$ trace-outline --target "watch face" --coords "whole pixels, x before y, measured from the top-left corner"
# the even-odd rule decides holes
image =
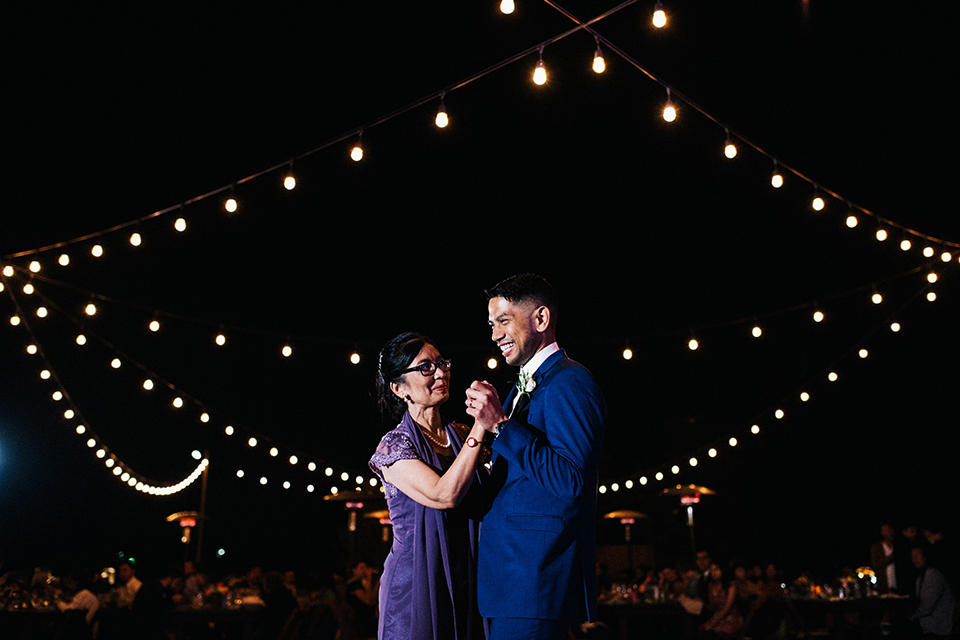
[[[465,442],[467,446],[472,448],[478,446],[479,442],[475,437],[471,436],[470,435]]]

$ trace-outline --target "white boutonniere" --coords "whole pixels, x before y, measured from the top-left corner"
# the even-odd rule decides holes
[[[524,371],[521,371],[516,385],[517,389],[520,394],[530,394],[536,387],[536,382],[532,374]]]

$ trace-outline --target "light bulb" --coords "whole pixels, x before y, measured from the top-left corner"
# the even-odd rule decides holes
[[[695,339],[690,339],[688,343],[688,348],[693,351],[698,349],[699,345],[698,341]]]
[[[653,14],[652,20],[652,24],[657,28],[662,28],[666,25],[667,21],[666,15],[662,7],[662,3],[658,1]]]
[[[784,182],[783,177],[777,170],[775,170],[771,177],[771,184],[774,188],[778,188],[782,187]]]
[[[911,243],[909,239],[905,239],[901,241],[900,246],[901,250],[906,251],[907,251],[912,247]]]
[[[359,143],[353,147],[350,153],[350,156],[354,161],[359,162],[363,157],[363,150]]]
[[[724,154],[728,159],[732,159],[736,157],[737,153],[737,148],[728,137],[724,149]]]
[[[350,356],[350,362],[355,365],[360,363],[361,358],[359,353],[354,352]]]
[[[36,315],[41,318],[45,318],[48,314],[48,310],[43,306],[39,306],[36,311]]]
[[[512,14],[515,10],[515,4],[513,0],[502,0],[500,4],[500,10],[503,14],[507,15]]]
[[[89,316],[93,316],[97,313],[97,309],[95,305],[93,303],[89,303],[84,309],[85,313]]]
[[[874,304],[880,304],[882,301],[882,295],[878,293],[874,293],[873,295],[872,293],[871,299]]]
[[[825,202],[821,196],[815,196],[812,201],[811,205],[814,210],[819,211],[823,210],[825,206]]]
[[[755,424],[751,426],[751,432],[755,435],[759,434],[760,430],[760,426]]]
[[[226,341],[225,335],[221,333],[222,334],[218,334],[215,338],[215,343],[220,346],[224,346]]]
[[[900,331],[901,327],[901,325],[897,322],[893,322],[890,326],[891,331],[895,333]]]
[[[148,326],[150,331],[153,332],[157,332],[160,328],[160,324],[158,320],[152,320],[149,324]]]
[[[929,302],[933,302],[935,301],[937,297],[935,292],[931,291],[927,293],[926,298]]]
[[[941,255],[941,261],[947,263],[945,262],[950,262],[952,259],[952,254],[949,252],[944,251]]]
[[[76,338],[76,344],[82,346],[86,344],[87,340],[84,334],[79,334]]]
[[[629,348],[625,348],[622,353],[622,355],[623,359],[628,360],[632,359],[633,355],[633,351]]]
[[[487,362],[487,367],[492,370],[496,368],[498,364],[497,360],[494,358],[489,358]]]
[[[61,254],[59,257],[58,262],[61,266],[65,266],[69,265],[70,259],[68,254]]]
[[[435,123],[438,128],[445,128],[449,123],[449,119],[443,104],[441,104],[436,115]]]
[[[757,338],[761,337],[762,333],[762,328],[758,325],[753,327],[751,332],[753,336],[753,337]]]
[[[181,217],[176,220],[174,226],[175,230],[179,232],[185,231],[187,225],[185,219]]]
[[[114,358],[111,362],[111,367],[115,369],[119,369],[121,367],[122,363],[120,359],[118,358]]]
[[[923,255],[928,258],[933,257],[933,256],[935,252],[933,248],[928,246],[923,249]]]
[[[883,229],[878,229],[875,235],[877,240],[882,242],[886,240],[888,236],[887,231]]]
[[[677,115],[677,110],[669,99],[664,108],[662,116],[666,122],[675,122]]]
[[[136,232],[130,235],[129,241],[131,245],[137,247],[141,246],[142,242],[142,238],[140,233]]]
[[[103,249],[101,245],[97,244],[98,245],[94,245],[91,249],[91,254],[95,257],[102,257],[103,253]]]
[[[14,273],[14,270],[12,266],[8,265],[4,266],[4,267],[2,272],[4,276],[8,277],[12,277]]]
[[[801,401],[805,402],[809,401],[810,397],[809,393],[807,392],[801,392],[800,397]]]
[[[830,372],[828,375],[828,380],[832,382],[834,382],[838,380],[838,374],[835,372]]]
[[[927,275],[927,281],[932,284],[936,282],[938,278],[936,273],[932,272]]]
[[[849,228],[854,228],[858,225],[858,221],[857,217],[851,214],[846,219],[846,226]]]
[[[592,68],[595,73],[599,74],[605,72],[605,62],[604,58],[600,49],[598,48],[595,53],[595,55],[592,64]]]
[[[290,191],[296,188],[296,178],[292,173],[288,173],[285,177],[283,181],[283,185],[286,190]]]
[[[29,263],[29,270],[33,273],[37,273],[41,270],[41,266],[39,262],[35,260]]]
[[[867,358],[869,354],[868,350],[866,349],[860,349],[858,353],[859,357],[863,359]]]
[[[282,348],[281,352],[284,357],[290,357],[292,354],[292,347],[289,345],[284,345]]]
[[[818,310],[814,312],[813,316],[813,320],[818,323],[821,322],[824,318],[824,314],[820,311]]]
[[[238,207],[238,204],[235,198],[231,197],[225,201],[224,206],[225,210],[229,213],[233,213],[237,211]]]
[[[30,295],[34,293],[35,289],[32,283],[26,283],[23,288],[23,292],[27,295]]]
[[[538,85],[544,85],[547,80],[547,75],[545,67],[543,62],[541,58],[538,63],[533,74],[533,82]]]

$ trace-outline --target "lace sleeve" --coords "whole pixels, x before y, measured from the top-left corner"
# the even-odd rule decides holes
[[[369,462],[370,469],[383,481],[382,468],[387,467],[399,460],[420,459],[415,449],[414,444],[407,434],[399,430],[393,430],[383,437],[375,453]]]

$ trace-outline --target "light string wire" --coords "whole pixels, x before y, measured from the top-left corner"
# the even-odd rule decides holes
[[[922,295],[931,291],[933,283],[928,283],[917,290],[898,308],[864,335],[852,343],[844,352],[825,367],[775,402],[756,414],[747,422],[751,423],[750,431],[751,435],[759,435],[765,427],[760,426],[770,416],[777,422],[787,417],[783,407],[798,399],[803,403],[809,402],[810,397],[806,390],[813,387],[815,383],[825,380],[832,383],[839,379],[838,369],[840,363],[851,358],[855,352],[864,360],[870,353],[862,346],[885,329],[898,333],[901,328],[895,321],[908,308],[919,301]],[[743,426],[733,428],[718,438],[714,444],[703,446],[676,457],[670,461],[628,474],[625,479],[604,481],[599,488],[601,494],[606,494],[608,490],[616,493],[621,487],[632,489],[639,485],[663,486],[650,484],[650,475],[658,482],[665,482],[672,476],[679,476],[686,466],[687,470],[697,467],[704,456],[710,459],[718,457],[720,448],[725,444],[733,449],[740,444],[736,437],[744,432]]]
[[[301,463],[311,471],[321,467],[326,467],[324,474],[331,478],[336,472],[332,467],[340,467],[339,477],[346,482],[355,477],[358,491],[365,482],[375,486],[375,478],[365,479],[366,473],[351,469],[346,465],[329,463],[321,457],[307,453],[262,433],[241,423],[233,422],[224,427],[232,434],[239,430],[245,432],[241,436],[252,448],[267,449],[272,457],[278,457],[280,448],[284,450],[283,456],[292,466]],[[214,413],[209,404],[186,392],[162,376],[138,361],[95,332],[84,326],[83,321],[67,312],[54,301],[36,289],[33,294],[44,301],[54,311],[76,326],[82,334],[98,341],[110,352],[137,368],[152,383],[158,383],[168,388],[177,398],[188,400],[201,410],[200,421],[206,424],[211,420],[210,414]],[[8,286],[8,294],[13,300],[17,316],[24,325],[37,351],[36,355],[40,355],[51,376],[78,419],[87,424],[65,386],[56,374],[31,327],[25,322],[23,309],[13,292],[13,288]],[[142,474],[136,474],[104,445],[105,453],[132,476],[142,478]],[[155,493],[150,489],[157,489],[157,495],[167,495],[158,490],[164,488],[151,486],[144,480],[135,487],[146,493]],[[98,443],[103,441],[95,434],[90,434]],[[313,491],[313,485],[307,485],[309,493]],[[85,425],[82,435],[91,428]],[[334,487],[332,491],[335,495],[339,491]],[[148,485],[142,490],[140,484]]]
[[[151,380],[156,379],[169,388],[172,392],[180,392],[181,396],[185,396],[202,409],[207,409],[207,404],[201,401],[190,394],[181,392],[176,386],[120,350],[114,345],[94,332],[93,337],[105,345],[108,350],[120,355],[133,364]],[[279,445],[285,449],[284,457],[291,453],[296,457],[302,456],[309,458],[309,454],[304,454],[293,447],[274,439],[270,438],[247,427],[240,427],[252,437],[258,438],[269,444]],[[47,296],[38,291],[32,292],[46,302],[53,309],[62,315],[83,331],[83,322],[65,311]],[[879,282],[882,284],[917,273],[925,268],[921,266],[890,277]],[[876,290],[876,285],[871,286],[861,286],[845,294],[839,294],[831,297],[830,299],[836,298],[870,289]],[[912,296],[910,300],[889,317],[895,317],[920,294],[918,293]],[[364,481],[361,473],[356,475],[357,489],[359,492]],[[18,313],[22,313],[23,309],[15,298],[11,289],[9,294],[13,299]],[[857,343],[862,343],[879,329],[874,329],[865,336],[859,339]],[[347,481],[353,472],[343,471],[340,476],[342,480]],[[725,323],[714,326],[726,327],[745,322],[743,319],[732,323]],[[931,289],[932,284],[938,280],[930,281],[928,276],[929,284],[925,284],[920,292]],[[693,455],[699,455],[710,449],[706,447],[701,447],[695,451]],[[806,305],[797,305],[783,312],[810,307]],[[208,419],[201,418],[201,422],[209,422],[208,413],[201,414]],[[334,473],[329,467],[326,473],[328,477]],[[35,334],[29,329],[32,339],[37,342]],[[62,389],[62,383],[55,376],[55,380]],[[261,478],[261,483],[265,485],[265,478]],[[289,484],[285,482],[284,487],[289,488]],[[73,400],[68,397],[69,402],[73,404]],[[337,489],[333,488],[333,493],[337,493]],[[274,458],[278,454],[271,453]],[[615,488],[618,483],[612,483]],[[308,490],[312,491],[312,484]],[[321,458],[320,463],[325,464]],[[9,285],[9,280],[5,280]],[[228,429],[233,427],[228,425]],[[295,458],[291,457],[291,461]]]
[[[6,287],[20,321],[29,336],[36,351],[32,354],[40,358],[45,367],[41,376],[53,380],[61,395],[60,400],[65,400],[69,408],[62,413],[65,420],[77,419],[76,434],[88,437],[87,448],[96,449],[95,455],[104,461],[106,467],[126,485],[144,493],[157,496],[171,495],[187,488],[199,477],[209,464],[208,458],[202,459],[194,470],[184,478],[174,483],[161,483],[153,481],[135,471],[115,454],[96,433],[85,418],[60,380],[36,337],[30,324],[27,320],[18,301],[11,288]]]
[[[586,22],[581,21],[552,0],[544,0],[547,4],[576,23],[575,27],[525,49],[487,68],[404,106],[339,135],[319,146],[267,168],[180,203],[138,218],[89,234],[42,247],[17,252],[0,257],[6,260],[40,253],[82,242],[133,226],[150,219],[183,209],[189,205],[219,194],[233,191],[235,187],[265,175],[285,168],[289,169],[293,163],[351,138],[362,135],[363,131],[386,122],[404,113],[442,97],[477,80],[571,35],[581,30],[586,31],[635,68],[667,90],[670,96],[675,96],[750,147],[771,160],[776,168],[782,168],[813,186],[816,193],[825,193],[846,204],[850,210],[856,209],[883,224],[935,244],[960,250],[960,242],[954,242],[928,235],[890,220],[848,200],[838,193],[824,187],[798,170],[786,164],[722,122],[696,103],[641,64],[614,43],[591,28],[592,25],[632,4],[638,0],[628,0]]]
[[[330,147],[357,136],[362,136],[363,131],[379,125],[451,92],[466,86],[541,49],[545,46],[559,41],[633,4],[639,0],[626,0],[626,1],[586,22],[521,51],[479,72],[473,74],[440,90],[431,93],[406,105],[341,134],[316,147],[270,167],[234,181],[229,184],[144,216],[93,233],[37,248],[25,250],[0,257],[5,260],[38,254],[89,240],[134,226],[144,221],[184,209],[186,206],[232,190],[237,186],[273,172],[290,167],[292,163],[304,159]]]
[[[775,168],[781,168],[793,174],[813,187],[817,191],[827,194],[848,205],[849,210],[855,209],[875,219],[882,224],[939,245],[960,248],[960,242],[954,242],[928,235],[885,218],[847,199],[835,191],[825,188],[819,183],[798,170],[782,162],[775,156],[768,152],[728,125],[722,122],[694,101],[641,64],[617,45],[590,27],[594,21],[584,23],[553,0],[543,0],[546,4],[580,26],[629,64],[660,85],[668,92],[668,96],[677,98],[726,131],[728,139],[735,138],[769,159],[774,163]]]
[[[129,302],[39,274],[31,274],[21,267],[11,265],[14,270],[21,272],[32,280],[39,281],[79,294],[86,299],[102,301],[144,313],[145,317],[156,319],[171,319],[221,330],[279,339],[287,346],[316,339],[303,335],[295,336],[288,332],[255,328],[171,312]],[[931,260],[929,264],[922,265],[836,293],[817,297],[810,301],[796,304],[778,309],[731,320],[699,325],[689,331],[677,330],[672,332],[635,334],[615,339],[620,342],[670,336],[686,335],[690,333],[697,335],[714,329],[732,327],[777,317],[805,309],[817,307],[823,303],[850,297],[865,291],[871,291],[889,283],[926,270],[936,273]],[[324,344],[336,344],[340,346],[355,346],[360,343],[354,339],[339,339],[332,341],[324,339]],[[83,324],[76,320],[72,320],[78,325]]]

